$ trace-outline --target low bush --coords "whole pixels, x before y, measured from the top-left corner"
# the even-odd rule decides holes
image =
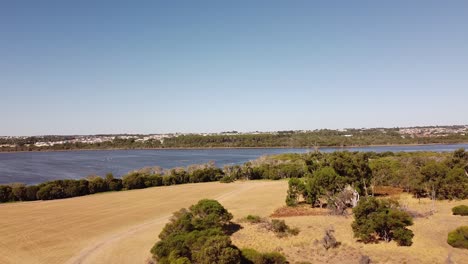
[[[452,247],[468,249],[468,226],[461,226],[448,234],[447,243],[451,245]]]
[[[221,183],[230,183],[235,181],[235,178],[231,176],[223,176],[220,180]]]
[[[292,228],[287,225],[284,220],[272,219],[268,229],[272,230],[277,236],[282,237],[289,235],[298,235],[300,230],[297,228]]]
[[[247,216],[243,219],[243,220],[250,223],[259,223],[263,221],[263,220],[260,216],[256,215],[249,215]]]
[[[460,205],[452,208],[453,215],[457,215],[466,216],[468,215],[468,206],[466,205]]]

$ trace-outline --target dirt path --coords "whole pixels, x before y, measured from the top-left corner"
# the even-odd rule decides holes
[[[134,226],[122,232],[113,234],[103,238],[82,250],[76,255],[69,259],[65,264],[78,264],[87,263],[91,256],[98,254],[102,250],[130,237],[138,233],[151,228],[159,224],[163,224],[168,221],[172,214],[168,214],[157,218]],[[229,199],[240,194],[241,193],[256,187],[261,187],[258,185],[241,185],[239,189],[234,190],[213,198],[221,202]]]

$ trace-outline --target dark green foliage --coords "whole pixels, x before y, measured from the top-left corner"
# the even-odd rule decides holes
[[[12,201],[13,197],[12,192],[12,188],[10,186],[0,185],[0,202],[3,202],[1,203]]]
[[[192,223],[195,229],[199,230],[213,228],[221,228],[229,223],[233,216],[218,202],[215,200],[204,199],[199,201],[198,203],[190,207],[191,212],[193,217],[192,219]]]
[[[269,225],[269,229],[274,232],[277,236],[282,237],[284,237],[288,235],[298,235],[300,231],[298,228],[292,228],[287,225],[284,220],[274,219],[272,219]]]
[[[298,178],[291,178],[288,183],[289,188],[287,192],[286,203],[288,206],[292,206],[297,205],[299,197],[299,196],[303,194],[305,189],[305,186],[302,180]]]
[[[447,243],[451,245],[452,247],[468,249],[468,226],[461,226],[448,234]]]
[[[398,209],[397,206],[398,206],[397,202],[388,200],[380,200],[373,197],[367,197],[360,200],[357,206],[353,210],[355,220],[352,224],[355,237],[365,243],[376,242],[379,240],[383,240],[387,242],[394,240],[401,246],[410,246],[412,243],[413,232],[405,227],[413,225],[411,216],[407,213]]]
[[[240,263],[241,257],[239,250],[233,246],[229,237],[225,233],[226,228],[233,216],[217,201],[205,199],[187,209],[182,209],[175,213],[159,235],[160,241],[155,244],[151,250],[154,258],[160,263],[220,263],[229,264]]]
[[[201,247],[200,250],[196,251],[192,256],[195,263],[206,264],[217,263],[221,264],[240,263],[240,251],[232,246],[230,238],[224,235],[222,236],[210,236]]]
[[[220,180],[221,183],[230,183],[235,181],[235,178],[231,176],[223,176]]]
[[[297,204],[300,195],[303,197],[305,202],[313,206],[322,206],[322,202],[325,200],[332,205],[332,202],[335,198],[349,182],[347,182],[347,178],[339,175],[336,172],[332,167],[327,166],[323,167],[317,168],[311,176],[307,176],[304,180],[295,178],[290,179],[286,200],[286,204],[289,206],[293,206]]]
[[[223,174],[224,174],[222,170],[218,168],[205,168],[203,169],[198,169],[193,171],[190,176],[190,182],[194,183],[201,182],[207,182],[216,181],[220,180],[223,176]]]
[[[139,172],[135,172],[127,175],[126,175],[122,178],[122,182],[123,188],[130,190],[131,189],[139,189],[147,187],[145,185],[146,175],[138,173]]]
[[[453,215],[455,215],[468,216],[468,206],[466,205],[460,205],[452,208]]]
[[[37,199],[37,193],[39,189],[38,186],[32,185],[31,186],[27,186],[26,189],[25,195],[26,201],[32,201]]]
[[[253,249],[247,248],[241,250],[242,256],[242,264],[284,264],[288,263],[286,259],[282,254],[277,252],[261,253]]]

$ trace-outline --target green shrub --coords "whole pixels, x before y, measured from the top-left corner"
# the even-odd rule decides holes
[[[288,263],[286,259],[281,253],[277,252],[275,252],[261,253],[253,249],[247,248],[241,250],[242,258],[242,263],[245,264],[284,264]]]
[[[271,226],[273,231],[277,233],[285,233],[289,228],[286,224],[284,220],[273,219],[271,222]]]
[[[265,253],[263,254],[264,262],[262,263],[273,264],[285,264],[287,263],[286,259],[281,253],[277,252],[268,252],[270,253]]]
[[[262,222],[263,219],[260,216],[256,215],[249,215],[245,217],[244,220],[250,223],[258,223]]]
[[[235,181],[235,178],[231,176],[223,176],[220,180],[221,183],[230,183]]]
[[[451,245],[452,247],[468,249],[468,226],[461,226],[448,234],[448,236],[447,243]]]
[[[274,232],[275,232],[277,236],[281,237],[289,235],[295,235],[299,234],[300,230],[297,228],[292,228],[287,225],[284,220],[272,219],[270,225],[270,229]]]
[[[464,205],[460,205],[452,208],[453,215],[457,215],[466,216],[468,215],[468,206]]]

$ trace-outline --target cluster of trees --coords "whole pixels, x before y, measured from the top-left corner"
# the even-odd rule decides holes
[[[326,204],[336,209],[336,213],[341,213],[350,205],[356,205],[356,195],[374,195],[374,187],[380,185],[399,187],[419,197],[431,197],[435,199],[468,199],[468,154],[463,148],[452,153],[417,152],[409,153],[398,153],[350,152],[346,151],[329,153],[313,152],[301,154],[283,154],[271,156],[265,156],[241,165],[231,165],[220,168],[211,163],[167,170],[157,167],[150,167],[131,172],[120,179],[108,175],[104,178],[95,176],[77,180],[57,180],[29,186],[22,184],[0,185],[0,202],[58,199],[109,191],[114,191],[180,184],[217,181],[230,182],[237,180],[276,179],[290,178],[287,200],[287,205],[296,205],[301,199],[313,206],[322,206]]]
[[[0,151],[28,151],[51,150],[90,149],[134,149],[157,148],[192,148],[233,147],[307,147],[330,146],[342,147],[347,146],[402,144],[456,143],[468,142],[468,135],[460,134],[451,134],[444,136],[418,137],[402,137],[398,129],[369,129],[365,130],[355,129],[350,129],[346,131],[341,131],[324,129],[315,131],[307,132],[284,131],[275,133],[226,135],[226,134],[203,136],[205,135],[185,135],[167,138],[162,143],[158,140],[138,141],[134,139],[117,138],[112,141],[92,144],[82,143],[74,143],[58,144],[51,146],[36,147],[33,143],[44,141],[48,142],[70,140],[75,138],[72,136],[54,136],[19,138],[0,138],[0,145],[16,145],[16,147],[0,147]],[[349,138],[347,135],[353,135]]]
[[[213,163],[208,163],[199,165],[192,165],[187,168],[175,168],[168,170],[164,170],[159,167],[149,167],[134,171],[122,177],[122,179],[116,178],[110,173],[104,178],[97,176],[89,176],[84,179],[80,179],[76,180],[72,179],[50,181],[36,185],[28,185],[17,183],[6,185],[0,185],[0,203],[19,201],[47,200],[68,198],[103,192],[136,189],[159,186],[166,186],[179,184],[218,181],[223,177],[224,173],[220,168],[215,167]]]
[[[434,199],[468,199],[468,154],[463,148],[450,153],[419,152],[407,153],[394,153],[390,152],[380,153],[345,152],[323,153],[316,152],[303,154],[289,155],[287,160],[283,155],[275,158],[283,162],[289,161],[288,166],[293,167],[297,174],[291,174],[286,202],[290,206],[297,204],[301,200],[313,206],[321,206],[325,203],[341,210],[348,205],[356,205],[356,194],[363,196],[374,195],[374,186],[391,186],[401,188],[417,197],[430,197]],[[272,164],[265,159],[264,164]],[[249,171],[259,171],[255,167]]]
[[[218,181],[225,175],[222,169],[218,168],[212,163],[206,163],[208,164],[192,165],[187,168],[180,167],[164,171],[160,167],[146,168],[132,172],[122,178],[123,185],[125,189],[138,189],[150,187],[175,185],[177,184],[194,183]]]
[[[48,200],[68,198],[103,192],[112,191],[120,191],[123,187],[121,179],[114,178],[112,174],[110,173],[104,178],[97,176],[90,176],[84,179],[74,180],[75,179],[57,180],[51,181],[35,185],[31,185],[27,186],[23,184],[17,183],[9,185],[0,185],[0,202],[26,201],[41,200]]]
[[[368,165],[372,168],[373,180],[373,185],[383,185],[403,188],[404,190],[413,194],[417,197],[431,197],[435,199],[468,199],[468,154],[463,148],[450,153],[386,153],[384,157],[371,160]]]
[[[292,206],[296,205],[301,197],[304,202],[314,207],[318,206],[322,207],[325,204],[337,214],[342,214],[349,205],[355,205],[357,201],[357,194],[367,194],[369,189],[372,176],[372,172],[368,165],[369,154],[365,153],[336,152],[330,154],[312,153],[307,155],[308,173],[306,173],[302,179],[298,178],[290,178],[286,201],[287,205]]]

